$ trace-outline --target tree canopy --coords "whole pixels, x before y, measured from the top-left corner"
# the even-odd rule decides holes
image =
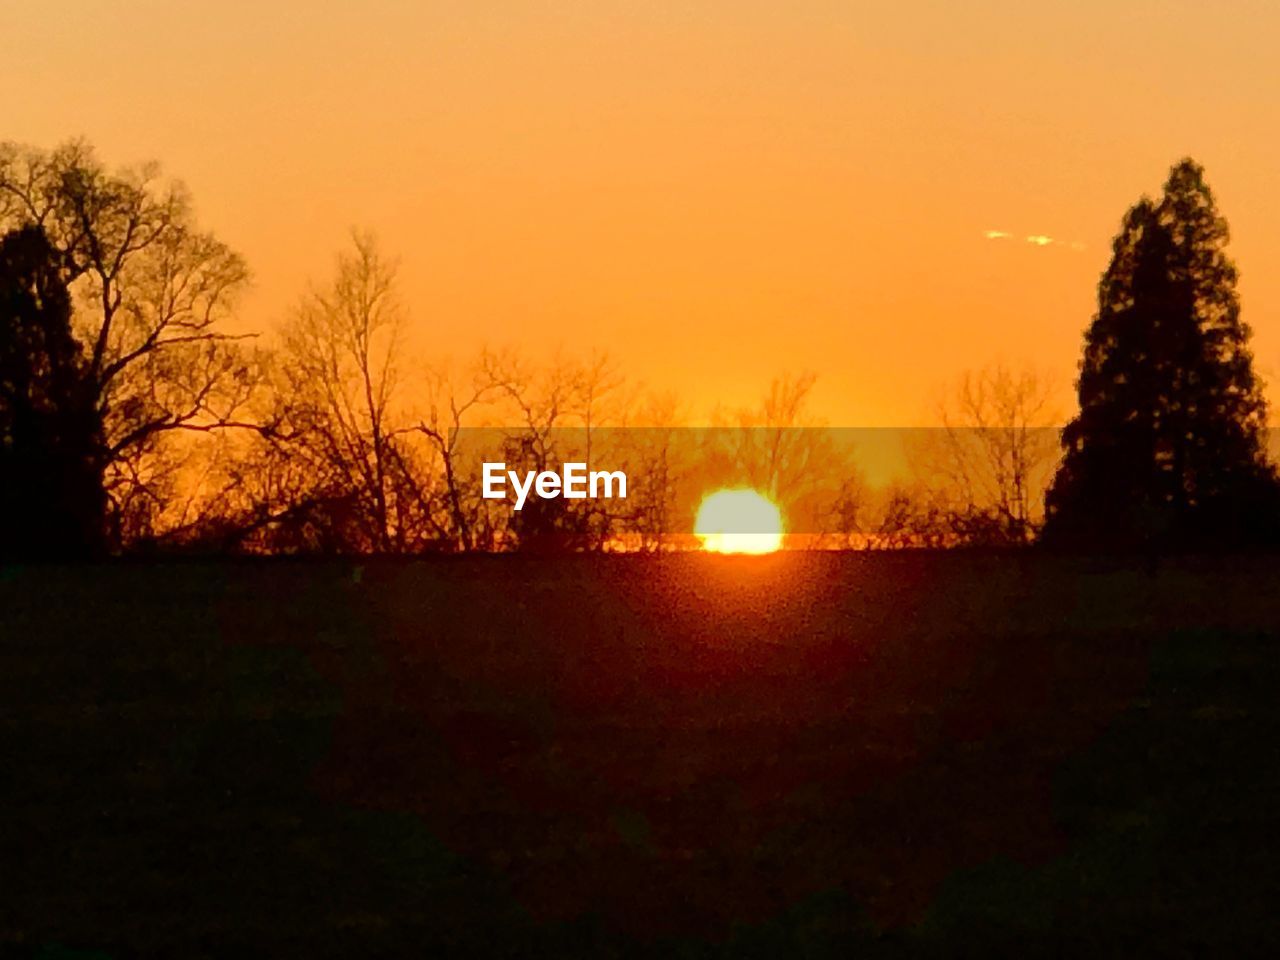
[[[72,334],[70,296],[62,277],[61,258],[41,227],[27,225],[0,238],[0,475],[4,480],[0,503],[0,550],[9,557],[58,557],[92,555],[102,549],[104,530],[104,495],[99,458],[101,429],[87,375],[86,361]]]
[[[1046,541],[1087,546],[1235,544],[1265,534],[1275,526],[1276,480],[1264,456],[1265,405],[1249,347],[1250,329],[1240,318],[1236,268],[1224,250],[1230,236],[1199,164],[1186,158],[1173,167],[1158,202],[1144,197],[1128,211],[1113,245],[1113,258],[1099,285],[1098,311],[1087,331],[1078,382],[1079,412],[1063,430],[1064,459],[1047,496]]]
[[[163,441],[180,431],[207,431],[236,423],[253,385],[253,365],[224,325],[231,303],[249,275],[242,258],[219,240],[197,228],[188,193],[180,184],[163,182],[155,165],[113,171],[103,166],[87,143],[72,141],[50,151],[0,143],[0,229],[40,228],[53,252],[52,263],[73,296],[72,330],[83,351],[85,376],[102,428],[98,454],[108,498],[110,527],[116,544],[148,535],[173,492],[176,458]]]

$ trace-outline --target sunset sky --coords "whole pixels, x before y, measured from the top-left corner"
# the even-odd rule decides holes
[[[242,323],[264,330],[280,319],[311,278],[323,279],[352,225],[371,228],[401,261],[403,292],[428,355],[463,357],[483,343],[605,347],[639,380],[675,390],[696,407],[752,402],[781,371],[815,370],[820,411],[838,425],[925,423],[937,388],[965,368],[996,360],[1039,366],[1058,379],[1063,413],[1099,273],[1124,210],[1143,192],[1157,192],[1171,163],[1187,153],[1202,161],[1233,231],[1244,308],[1261,373],[1280,381],[1280,57],[1280,5],[1268,0],[1114,0],[855,3],[819,0],[676,3],[364,0],[20,3],[0,0],[0,137],[45,146],[83,134],[111,165],[155,158],[193,189],[201,221],[248,257],[256,282],[241,308]]]

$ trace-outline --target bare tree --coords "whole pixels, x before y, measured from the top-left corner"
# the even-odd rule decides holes
[[[720,476],[714,478],[717,484],[745,484],[773,498],[781,509],[790,530],[818,535],[838,532],[831,528],[839,515],[849,518],[848,510],[839,508],[838,500],[851,491],[857,472],[852,445],[837,443],[837,434],[811,412],[811,394],[817,378],[811,373],[776,377],[758,407],[740,409],[727,417],[722,414],[716,418],[719,425],[712,435],[721,451],[712,453],[712,463],[719,457]]]
[[[412,429],[426,439],[437,461],[443,485],[441,492],[443,511],[432,511],[432,524],[439,539],[450,544],[452,549],[465,552],[480,549],[494,549],[497,545],[497,533],[486,504],[480,496],[479,486],[472,463],[464,463],[460,445],[468,418],[494,399],[501,389],[483,360],[471,374],[469,385],[458,387],[446,369],[437,368],[429,372],[427,386],[428,395],[427,412]]]
[[[854,467],[846,478],[838,486],[826,507],[816,518],[817,524],[815,546],[824,548],[845,549],[865,547],[869,545],[873,531],[871,516],[872,497],[861,470]]]
[[[1050,403],[1051,389],[1047,379],[1032,370],[1013,371],[1001,364],[963,373],[951,394],[939,405],[940,431],[932,431],[910,452],[914,470],[941,510],[948,514],[954,534],[962,541],[1023,544],[1032,538],[1043,519],[1043,496],[1057,459],[1056,413]]]
[[[420,490],[411,453],[402,440],[407,416],[399,401],[400,373],[396,358],[403,342],[406,314],[395,292],[395,266],[382,256],[372,235],[354,231],[351,250],[339,255],[332,281],[304,296],[284,328],[276,377],[283,450],[303,465],[310,489],[301,499],[345,511],[359,534],[347,549],[385,552],[409,550],[420,535]]]
[[[481,368],[486,379],[494,387],[502,402],[499,413],[511,433],[532,460],[534,469],[545,470],[557,455],[556,432],[581,423],[583,379],[581,367],[558,351],[544,369],[539,370],[522,355],[512,350],[500,351],[485,350],[481,358]]]
[[[515,468],[537,471],[552,469],[568,460],[590,460],[603,455],[597,440],[601,427],[622,422],[624,377],[607,354],[595,353],[586,362],[557,351],[544,366],[536,366],[514,351],[485,351],[480,361],[484,379],[495,390],[495,413],[504,427],[503,459]],[[584,547],[601,550],[609,542],[619,516],[605,504],[561,499],[543,501],[534,499],[508,521],[507,537],[519,549],[558,550]]]
[[[618,443],[611,444],[609,468],[625,468],[630,481],[626,507],[618,518],[623,533],[630,536],[633,547],[646,552],[660,552],[679,542],[681,512],[690,513],[694,506],[687,483],[697,451],[691,441],[699,432],[686,427],[686,418],[673,392],[655,394],[644,390],[629,399],[625,409],[627,430],[618,432]]]
[[[249,277],[243,260],[218,239],[196,228],[188,194],[180,184],[161,182],[155,165],[109,173],[86,143],[74,141],[48,152],[7,143],[0,146],[0,229],[32,224],[41,226],[60,255],[65,279],[76,295],[74,330],[85,351],[88,382],[104,429],[98,464],[111,507],[114,540],[118,545],[154,529],[174,472],[166,439],[178,432],[208,432],[232,426],[260,428],[240,418],[255,384],[256,362],[224,327],[234,298]]]

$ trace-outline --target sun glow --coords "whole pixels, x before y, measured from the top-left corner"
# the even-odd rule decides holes
[[[783,521],[779,508],[765,496],[751,489],[719,490],[707,496],[702,502],[697,513],[694,530],[704,550],[720,553],[759,554],[774,552],[780,548],[783,534]]]

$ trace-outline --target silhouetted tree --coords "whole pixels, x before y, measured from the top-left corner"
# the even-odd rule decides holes
[[[860,482],[853,447],[812,410],[812,392],[818,378],[812,372],[776,376],[757,406],[740,408],[729,414],[717,410],[704,459],[709,487],[748,486],[776,501],[792,534],[850,534],[856,531],[833,529],[838,515],[851,520],[849,496]]]
[[[1264,457],[1265,406],[1248,347],[1250,329],[1240,320],[1235,267],[1223,250],[1229,234],[1198,164],[1188,159],[1174,166],[1158,204],[1144,198],[1129,211],[1113,246],[1113,259],[1099,286],[1099,310],[1087,332],[1078,385],[1080,411],[1063,431],[1064,460],[1047,495],[1046,542],[1085,545],[1224,545],[1275,533],[1276,480]]]
[[[62,277],[60,256],[39,226],[28,226],[8,233],[0,242],[0,495],[0,554],[10,557],[61,557],[94,555],[103,547],[105,502],[100,461],[101,431],[82,353],[72,334],[70,297]]]
[[[628,494],[622,528],[635,548],[647,552],[660,552],[677,544],[681,535],[692,536],[681,524],[681,493],[694,460],[695,448],[688,440],[695,433],[685,428],[685,415],[673,393],[646,393],[636,399],[634,415],[629,414],[631,430],[619,433],[620,443],[609,466],[626,466],[629,480]],[[684,514],[692,510],[692,504],[685,504]]]
[[[606,354],[596,354],[585,362],[557,351],[541,371],[513,351],[484,351],[480,367],[498,399],[497,415],[504,421],[502,454],[509,468],[518,472],[555,470],[568,461],[591,461],[601,454],[597,432],[615,420],[624,379]],[[605,504],[559,498],[544,500],[532,494],[520,512],[511,512],[501,538],[506,549],[547,553],[603,549],[613,535],[619,517]]]
[[[258,490],[259,516],[276,516],[276,535],[290,541],[288,549],[396,553],[420,551],[429,533],[427,491],[429,482],[408,444],[409,418],[402,395],[401,350],[408,316],[396,292],[396,266],[382,255],[373,236],[356,231],[350,250],[339,255],[332,280],[304,297],[285,326],[275,372],[278,409],[270,419],[279,423],[278,437],[266,438],[261,460],[273,464],[273,488]]]
[[[412,429],[427,441],[430,456],[438,461],[437,468],[441,483],[436,500],[439,508],[428,513],[436,533],[436,542],[442,549],[460,552],[496,548],[495,520],[482,496],[480,478],[473,462],[465,463],[460,443],[468,416],[489,402],[498,391],[498,385],[491,380],[483,358],[473,370],[469,385],[461,386],[454,381],[446,364],[429,371],[427,382],[427,413]]]
[[[1056,425],[1059,421],[1049,405],[1050,389],[1047,379],[1031,369],[1013,371],[999,363],[962,374],[953,391],[938,405],[941,429],[909,434],[908,454],[914,473],[933,504],[946,519],[957,544],[997,546],[1025,545],[1032,540],[1041,523],[1044,493],[1053,473],[1057,454]]]
[[[71,329],[83,348],[85,375],[102,428],[100,459],[108,501],[111,538],[117,545],[157,535],[162,512],[173,497],[182,445],[169,442],[179,433],[207,432],[231,426],[255,427],[239,418],[257,382],[255,362],[223,327],[231,299],[248,277],[243,260],[218,239],[197,229],[188,196],[180,185],[159,183],[155,165],[110,173],[83,142],[71,142],[49,152],[0,143],[0,230],[30,225],[41,227],[57,255],[56,262],[77,306]]]

